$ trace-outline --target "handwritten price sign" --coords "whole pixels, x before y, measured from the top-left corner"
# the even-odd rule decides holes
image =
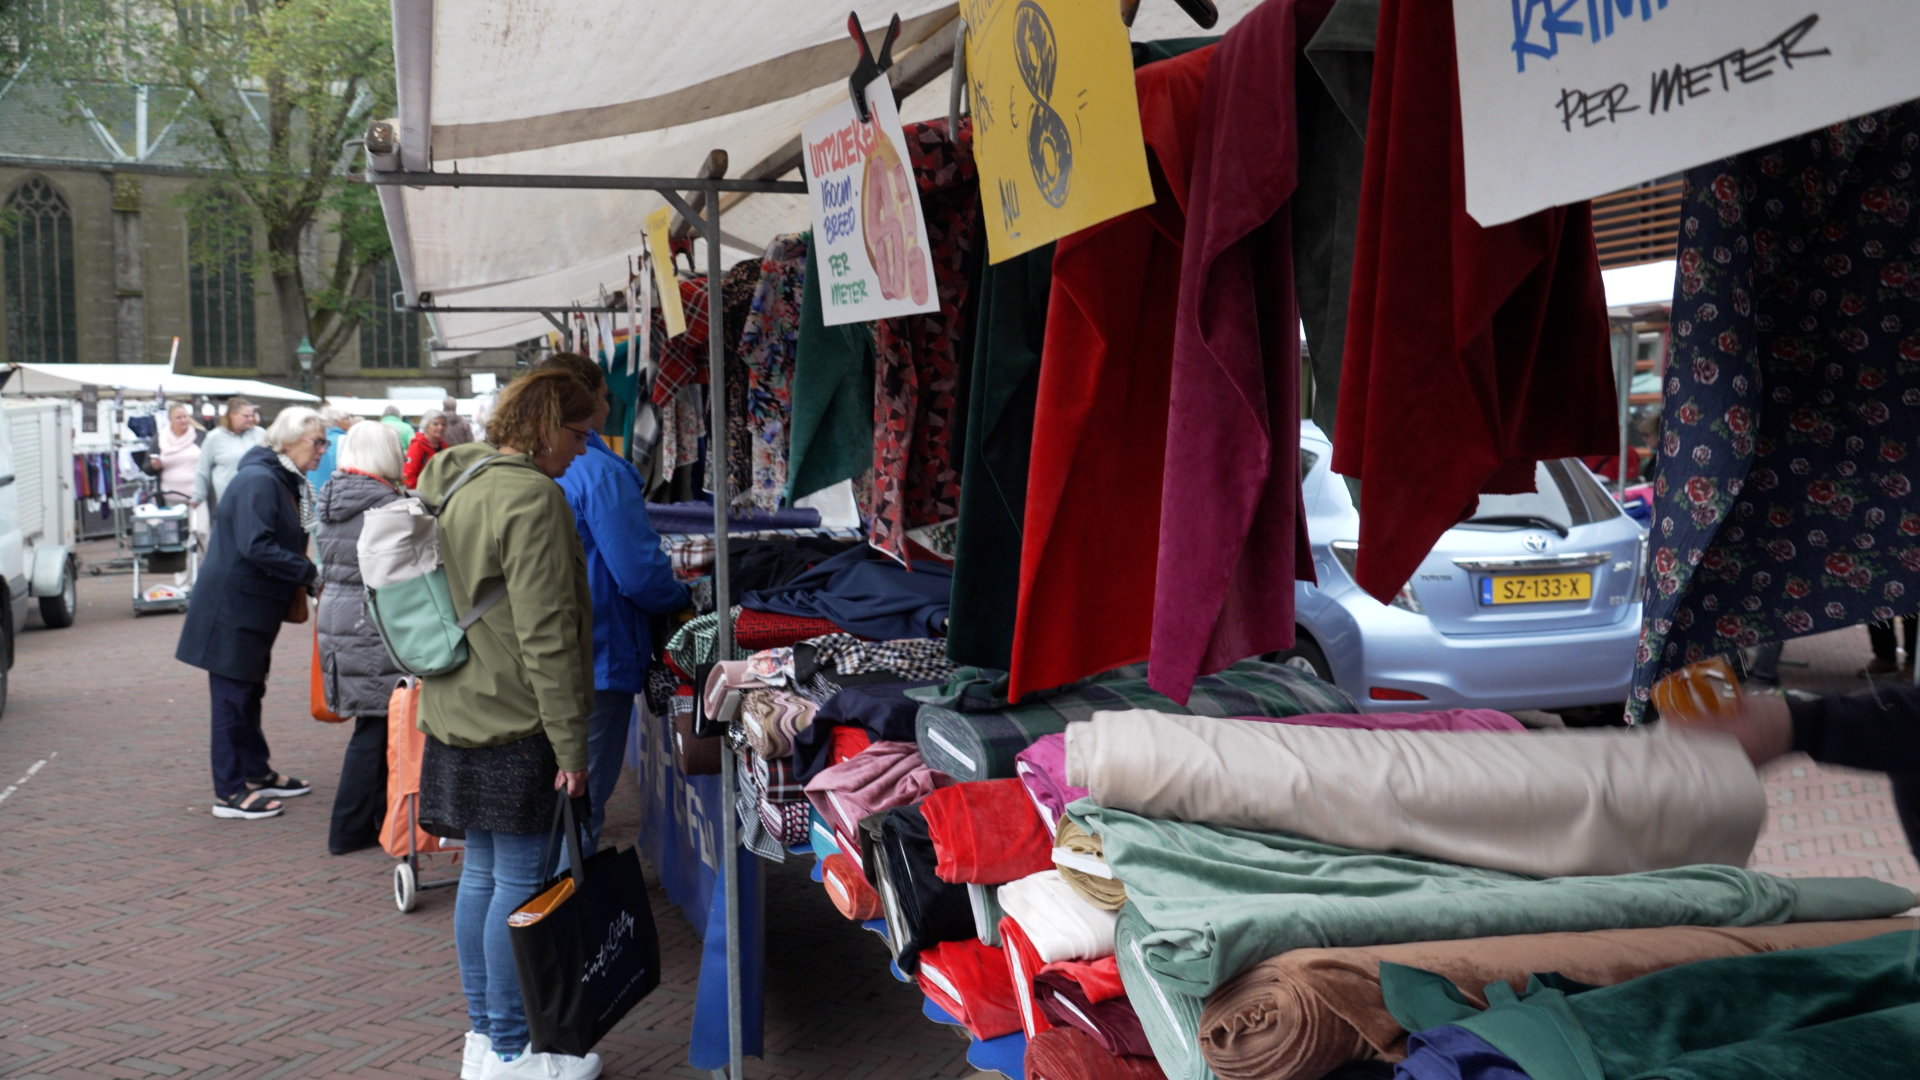
[[[1919,97],[1920,69],[1906,54],[1920,35],[1920,0],[1454,0],[1469,213],[1489,227],[1665,175]]]
[[[802,127],[802,138],[816,248],[822,275],[823,320],[830,326],[937,310],[939,306],[921,206],[889,80],[883,74],[865,88],[872,122],[860,123],[851,102],[842,96],[836,107]]]
[[[962,0],[961,9],[967,24],[968,93],[974,124],[974,150],[981,187],[990,261],[995,264],[1077,231],[1153,202],[1135,91],[1128,34],[1113,0]]]

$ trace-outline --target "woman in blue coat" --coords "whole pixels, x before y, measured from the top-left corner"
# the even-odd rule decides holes
[[[278,798],[308,793],[308,783],[273,771],[261,725],[261,708],[274,642],[297,591],[308,590],[318,571],[305,554],[313,516],[313,491],[305,477],[327,446],[324,420],[310,408],[290,407],[278,414],[267,435],[267,445],[247,450],[216,509],[208,552],[191,595],[175,658],[208,671],[212,709],[211,761],[216,799],[211,811],[215,817],[247,819],[270,817],[283,812]]]
[[[597,844],[609,800],[620,774],[635,696],[643,692],[651,648],[648,616],[683,610],[689,603],[686,589],[673,576],[671,564],[645,511],[644,485],[637,468],[609,448],[597,435],[610,410],[610,394],[603,372],[592,360],[578,354],[558,353],[540,364],[567,370],[588,387],[600,404],[588,424],[588,449],[573,461],[559,482],[573,511],[586,556],[592,605],[596,707],[589,720],[590,838]]]

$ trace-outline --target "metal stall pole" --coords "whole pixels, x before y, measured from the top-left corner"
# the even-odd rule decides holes
[[[1615,349],[1615,367],[1618,414],[1618,445],[1616,493],[1617,500],[1624,503],[1624,495],[1628,482],[1629,427],[1631,422],[1630,399],[1631,386],[1637,364],[1637,338],[1634,318],[1612,319],[1614,338],[1618,344]]]

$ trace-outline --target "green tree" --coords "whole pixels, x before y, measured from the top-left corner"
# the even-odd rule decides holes
[[[185,200],[185,210],[201,237],[238,236],[232,208],[239,199],[264,231],[265,253],[254,265],[270,279],[280,314],[282,355],[290,356],[304,337],[314,346],[316,376],[351,340],[362,321],[387,298],[370,296],[373,267],[392,254],[374,190],[347,180],[356,153],[347,145],[373,118],[391,115],[394,107],[390,16],[387,0],[0,0],[0,41],[10,42],[7,76],[60,87],[75,120],[86,114],[88,89],[113,84],[168,88],[184,95],[179,135],[200,161],[208,182]],[[225,259],[236,252],[216,241],[194,257]]]

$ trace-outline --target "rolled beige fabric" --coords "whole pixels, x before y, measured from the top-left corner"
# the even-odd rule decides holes
[[[1088,833],[1069,818],[1063,816],[1055,837],[1055,865],[1063,880],[1079,895],[1095,906],[1107,911],[1119,911],[1126,901],[1125,885],[1109,872],[1106,877],[1061,860],[1060,851],[1069,852],[1072,863],[1093,860],[1104,866],[1105,862],[1101,839]]]
[[[1530,973],[1551,972],[1594,985],[1613,985],[1641,975],[1700,960],[1837,944],[1890,932],[1920,930],[1920,921],[1902,918],[1736,928],[1676,927],[1507,936],[1369,947],[1298,949],[1261,963],[1228,982],[1207,999],[1199,1023],[1200,1052],[1221,1080],[1313,1080],[1349,1061],[1373,1058],[1397,1061],[1404,1056],[1406,1034],[1386,1009],[1379,983],[1379,964],[1385,960],[1446,975],[1476,1005],[1485,1007],[1484,986],[1502,980],[1522,991]]]

